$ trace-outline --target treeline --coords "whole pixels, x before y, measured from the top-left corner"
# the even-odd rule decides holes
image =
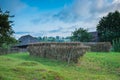
[[[70,42],[71,41],[71,37],[62,37],[58,36],[54,37],[49,37],[45,36],[43,37],[37,37],[38,41],[43,42]]]

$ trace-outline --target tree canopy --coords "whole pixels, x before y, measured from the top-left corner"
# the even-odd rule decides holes
[[[15,16],[10,16],[9,11],[7,11],[3,12],[0,8],[0,46],[1,48],[3,44],[8,44],[6,45],[11,44],[17,41],[15,39],[13,36],[14,31],[13,31],[12,27],[13,23],[14,22],[9,19]]]
[[[105,41],[113,42],[111,41],[117,38],[120,38],[120,12],[118,11],[114,11],[116,12],[112,12],[108,13],[108,15],[102,18],[101,19],[99,22],[98,26],[97,24],[97,29],[98,33],[99,41],[103,41],[107,42]]]
[[[80,29],[75,29],[74,33],[73,31],[72,33],[71,40],[74,41],[87,42],[91,41],[92,37],[92,36],[88,31],[87,29],[79,28]]]

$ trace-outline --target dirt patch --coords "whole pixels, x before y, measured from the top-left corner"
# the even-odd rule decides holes
[[[37,69],[34,71],[39,72],[47,72],[47,70],[45,69]]]
[[[25,68],[17,67],[13,68],[12,67],[12,71],[17,72],[25,72],[27,70]]]
[[[59,76],[55,76],[55,80],[61,80],[63,79]]]
[[[34,62],[23,62],[19,65],[24,66],[35,66],[39,64],[35,62]]]
[[[0,75],[0,80],[5,80],[3,77],[3,76]]]
[[[116,71],[117,75],[119,75],[120,77],[120,68],[117,68]]]
[[[44,76],[43,75],[42,80],[46,80],[46,77]]]
[[[60,76],[60,74],[56,72],[52,71],[48,71],[48,73],[54,76],[54,80],[64,80],[62,76]]]
[[[9,58],[1,58],[2,61],[15,61],[13,59]]]

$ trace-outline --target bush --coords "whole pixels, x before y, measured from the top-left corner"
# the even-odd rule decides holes
[[[116,39],[115,39],[111,42],[113,42],[112,49],[112,50],[116,52],[120,52],[120,38]]]
[[[81,43],[40,43],[36,44],[31,44],[28,46],[28,50],[30,53],[30,55],[35,56],[37,56],[45,58],[54,59],[62,61],[64,61],[69,62],[67,63],[73,62],[77,63],[79,58],[85,54],[85,52],[90,48],[86,46],[81,45],[83,44]]]

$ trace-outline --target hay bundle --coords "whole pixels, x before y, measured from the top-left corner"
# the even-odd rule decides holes
[[[86,46],[85,46],[81,43],[34,43],[36,44],[31,44],[28,46],[28,50],[31,56],[37,56],[45,58],[54,59],[62,61],[64,61],[69,62],[67,63],[73,62],[77,63],[79,58],[85,54],[85,52],[90,48]]]
[[[111,48],[112,47],[110,42],[86,42],[88,43],[84,43],[84,45],[89,46],[91,47],[91,51],[94,52],[109,52]]]

